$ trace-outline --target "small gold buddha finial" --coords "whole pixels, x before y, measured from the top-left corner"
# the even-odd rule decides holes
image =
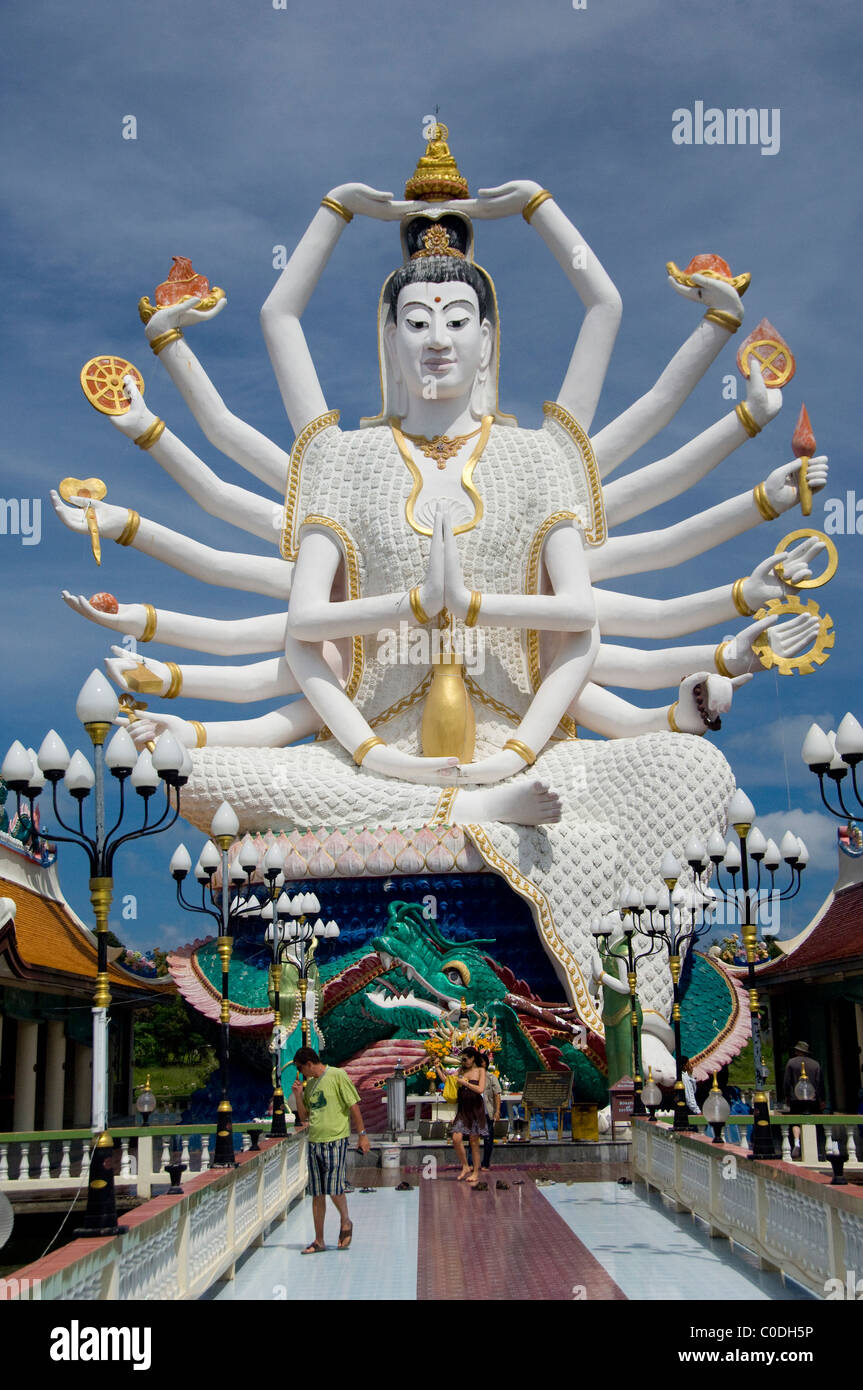
[[[469,198],[468,181],[462,176],[447,143],[449,131],[445,124],[438,122],[429,128],[426,152],[419,160],[414,174],[407,182],[405,188],[405,199],[430,202]]]

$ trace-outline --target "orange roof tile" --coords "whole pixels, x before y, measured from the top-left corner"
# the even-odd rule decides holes
[[[51,969],[89,978],[95,982],[97,952],[61,904],[46,898],[19,884],[0,878],[0,895],[12,898],[18,904],[14,927],[16,943],[21,958],[32,966]],[[109,962],[108,971],[109,980],[126,988],[150,990],[155,981],[131,979],[128,974]]]

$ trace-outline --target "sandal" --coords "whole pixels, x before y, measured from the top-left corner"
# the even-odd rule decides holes
[[[315,1240],[300,1252],[304,1255],[308,1255],[325,1252],[326,1248],[324,1244]]]
[[[352,1241],[353,1229],[353,1223],[340,1230],[337,1249],[341,1250],[348,1249]]]

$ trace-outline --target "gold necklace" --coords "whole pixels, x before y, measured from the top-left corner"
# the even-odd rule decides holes
[[[436,462],[438,468],[443,470],[448,460],[455,456],[466,442],[480,434],[480,428],[469,434],[453,437],[442,435],[437,435],[430,439],[422,435],[406,434],[403,436],[419,447],[424,456]]]

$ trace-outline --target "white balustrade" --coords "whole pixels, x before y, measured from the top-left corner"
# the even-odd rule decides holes
[[[8,1143],[2,1143],[0,1146],[0,1182],[9,1181],[9,1176],[8,1151],[9,1147]]]
[[[41,1151],[40,1170],[39,1176],[41,1180],[49,1180],[51,1176],[50,1151],[50,1143],[42,1141],[40,1147]]]
[[[781,1157],[783,1161],[792,1162],[792,1148],[790,1140],[790,1127],[787,1125],[781,1125]]]
[[[210,1167],[210,1139],[208,1134],[201,1135],[201,1171],[204,1172],[208,1171]]]
[[[119,1175],[121,1177],[127,1177],[131,1175],[130,1152],[130,1141],[128,1137],[123,1137],[120,1142],[121,1150],[121,1157]]]
[[[65,1138],[62,1142],[62,1149],[59,1176],[62,1179],[71,1177],[71,1165],[70,1161],[71,1155],[71,1140]]]

